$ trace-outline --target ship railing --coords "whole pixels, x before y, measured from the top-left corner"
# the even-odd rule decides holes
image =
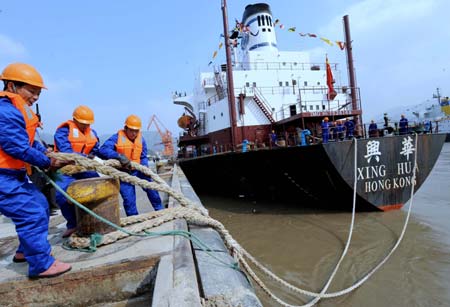
[[[326,70],[326,63],[309,63],[293,62],[289,62],[283,61],[285,62],[251,62],[233,63],[233,69],[236,70],[295,70],[311,70],[315,71]],[[338,64],[336,63],[330,63],[331,69],[333,70],[337,70]]]
[[[365,135],[368,137],[388,136],[393,135],[400,135],[401,133],[399,127],[399,121],[394,121],[388,120],[388,122],[374,122],[377,126],[377,131],[370,131],[369,129],[370,123],[363,124]],[[411,134],[415,133],[422,134],[439,133],[438,121],[430,121],[427,124],[426,121],[409,121],[407,131],[403,134]]]

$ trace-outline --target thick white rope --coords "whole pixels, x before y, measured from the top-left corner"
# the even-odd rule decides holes
[[[338,262],[324,287],[319,293],[313,292],[299,288],[291,284],[280,278],[261,264],[233,239],[220,222],[214,220],[215,223],[204,223],[213,226],[217,223],[221,225],[219,227],[215,227],[221,234],[234,257],[241,263],[249,274],[264,291],[273,299],[282,306],[294,307],[295,305],[288,304],[273,294],[261,280],[257,276],[245,260],[244,257],[246,257],[257,267],[264,273],[275,281],[281,284],[291,291],[310,296],[315,297],[313,300],[302,306],[312,306],[318,302],[321,298],[328,298],[337,297],[349,293],[361,285],[384,264],[398,247],[405,233],[409,219],[413,202],[414,186],[416,181],[417,155],[417,147],[418,135],[416,134],[415,152],[415,157],[412,182],[411,197],[407,217],[401,234],[397,242],[385,258],[365,276],[352,286],[337,292],[329,293],[325,293],[334,278],[342,261],[348,250],[350,244],[354,226],[356,197],[357,171],[357,142],[355,138],[355,159],[354,190],[353,201],[352,218],[347,242],[341,257]],[[157,182],[154,178],[159,178],[162,185],[169,186],[155,174],[142,169],[143,173],[152,177]],[[141,182],[134,182],[140,186]]]

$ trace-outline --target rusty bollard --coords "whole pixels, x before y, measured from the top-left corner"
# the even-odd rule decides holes
[[[77,180],[71,183],[67,190],[68,194],[80,203],[97,214],[117,225],[120,225],[119,196],[119,180],[108,177],[97,177],[85,179]],[[81,236],[88,236],[95,233],[105,234],[117,230],[112,227],[102,222],[78,207],[76,207],[77,229],[77,234]]]

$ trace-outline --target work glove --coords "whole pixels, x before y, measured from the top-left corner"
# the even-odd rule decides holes
[[[119,155],[119,158],[118,159],[121,164],[122,167],[126,169],[131,169],[131,162],[127,157],[123,155]]]

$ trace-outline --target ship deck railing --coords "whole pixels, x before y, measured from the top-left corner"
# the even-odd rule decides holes
[[[326,63],[306,63],[298,62],[292,61],[294,62],[289,62],[283,61],[285,62],[245,62],[233,63],[233,70],[239,71],[256,70],[303,70],[303,71],[307,70],[318,71],[322,70],[325,71],[326,69]],[[338,63],[330,63],[331,70],[337,71]],[[225,69],[226,66],[222,66],[222,72],[224,67]]]

